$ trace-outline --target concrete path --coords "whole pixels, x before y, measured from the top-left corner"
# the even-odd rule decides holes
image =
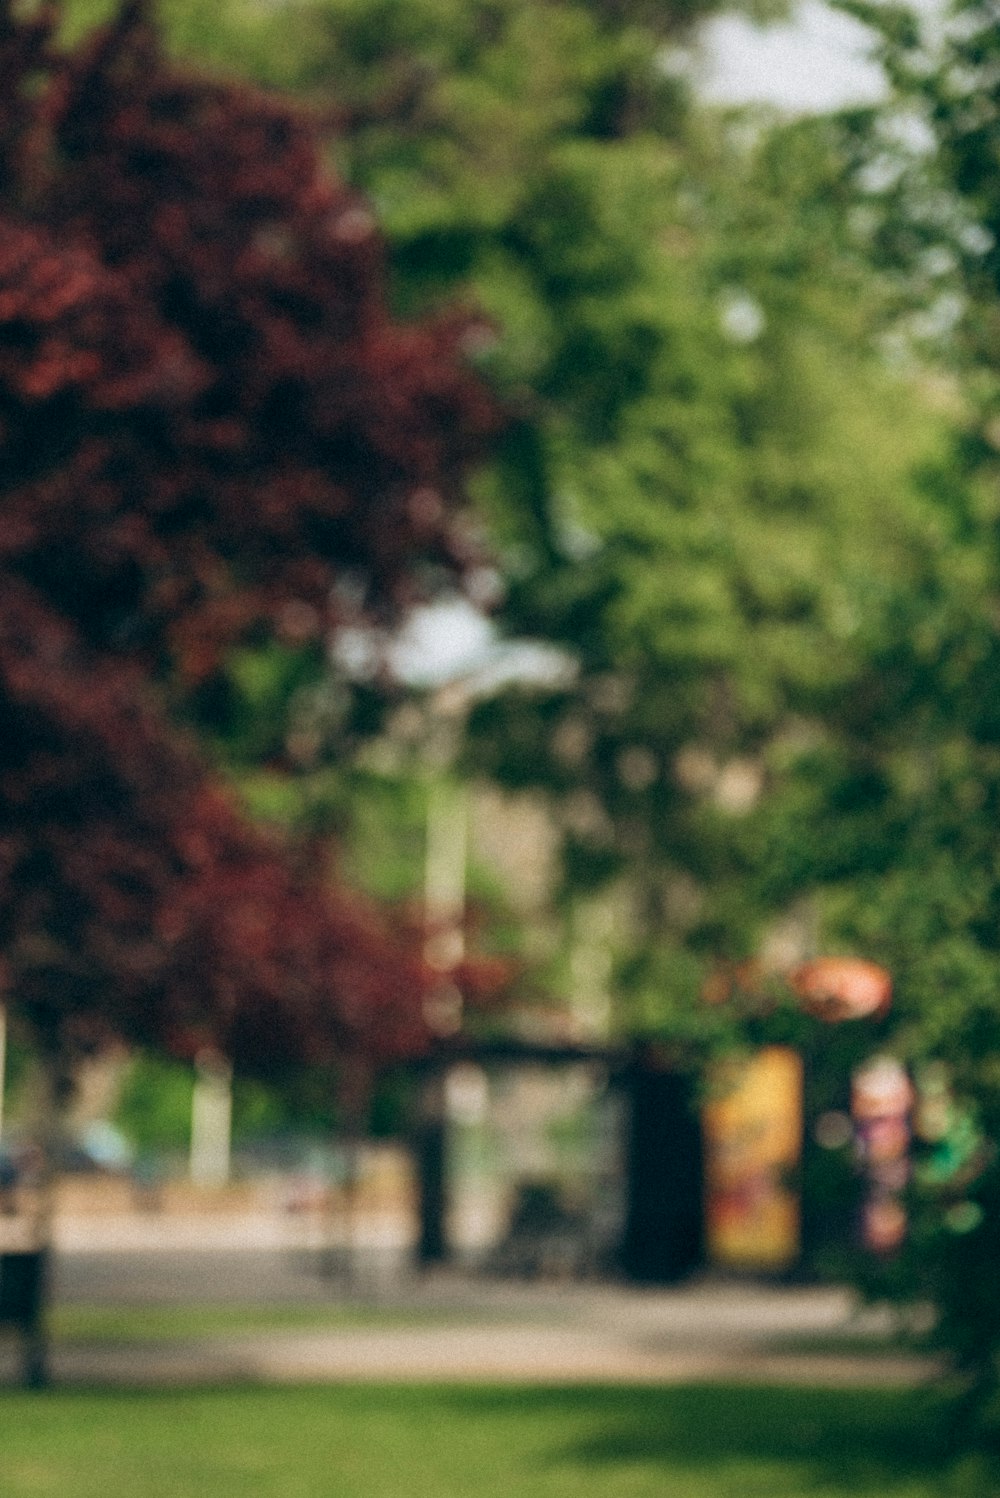
[[[862,1308],[841,1288],[781,1287],[708,1279],[674,1288],[639,1288],[618,1284],[546,1284],[491,1280],[453,1273],[419,1276],[405,1271],[393,1249],[371,1243],[350,1286],[319,1273],[319,1254],[300,1243],[280,1246],[247,1230],[235,1237],[215,1231],[183,1247],[166,1236],[160,1245],[64,1247],[56,1263],[55,1298],[64,1305],[191,1305],[278,1306],[315,1307],[316,1322],[293,1329],[216,1333],[195,1339],[57,1344],[53,1350],[53,1374],[62,1383],[136,1386],[247,1382],[419,1381],[672,1383],[711,1380],[854,1385],[924,1382],[938,1375],[933,1361],[891,1350],[886,1312]],[[14,1376],[14,1348],[0,1350],[0,1379]]]
[[[244,1383],[435,1382],[526,1383],[544,1386],[589,1383],[652,1384],[705,1382],[786,1383],[860,1387],[927,1382],[937,1375],[934,1367],[919,1359],[878,1355],[774,1354],[748,1347],[645,1350],[581,1330],[533,1327],[378,1330],[214,1336],[196,1342],[92,1347],[57,1345],[51,1358],[57,1384],[141,1387]],[[4,1377],[14,1378],[13,1361],[8,1359]]]

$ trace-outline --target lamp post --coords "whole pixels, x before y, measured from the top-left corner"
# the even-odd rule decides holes
[[[469,810],[467,790],[450,777],[461,725],[469,702],[468,684],[459,678],[438,689],[431,699],[425,757],[428,780],[427,793],[424,895],[425,955],[429,967],[439,976],[425,1002],[425,1017],[430,1031],[443,1038],[459,1031],[462,1021],[462,997],[451,976],[465,954],[464,928]],[[447,1127],[445,1097],[446,1070],[432,1063],[423,1081],[419,1103],[416,1141],[419,1188],[419,1221],[418,1260],[424,1267],[447,1259]]]

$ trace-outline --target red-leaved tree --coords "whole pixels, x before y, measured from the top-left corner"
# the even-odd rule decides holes
[[[0,802],[0,978],[6,998],[58,1075],[110,1035],[187,1050],[210,1042],[257,1071],[338,1055],[392,1057],[424,1043],[420,951],[330,877],[322,858],[291,853],[245,823],[164,711],[165,694],[206,680],[233,641],[270,630],[326,635],[350,619],[397,617],[415,598],[472,564],[464,516],[463,478],[496,419],[489,400],[462,360],[466,328],[458,318],[402,327],[387,309],[380,243],[369,208],[331,175],[309,119],[258,91],[181,72],[164,57],[142,4],[128,4],[114,24],[68,54],[55,44],[55,13],[0,1]]]

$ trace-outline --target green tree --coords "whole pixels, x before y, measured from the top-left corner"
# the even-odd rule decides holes
[[[886,254],[879,264],[856,181],[867,137],[817,120],[768,131],[695,110],[669,49],[706,10],[562,1],[527,8],[511,0],[469,4],[327,1],[206,17],[197,0],[173,0],[166,13],[176,45],[300,91],[341,119],[340,168],[372,197],[387,231],[395,299],[410,312],[459,287],[494,320],[493,341],[484,332],[478,358],[518,414],[478,492],[505,582],[504,628],[560,643],[576,661],[578,682],[567,692],[511,694],[474,714],[470,766],[515,785],[545,784],[560,809],[568,896],[605,885],[628,869],[639,898],[630,944],[661,951],[622,972],[636,996],[626,1023],[657,1022],[654,992],[665,985],[687,1004],[705,962],[753,950],[764,924],[811,888],[891,857],[892,833],[879,834],[878,778],[861,749],[846,751],[837,715],[906,643],[916,609],[929,657],[963,632],[979,583],[978,541],[958,517],[970,498],[947,489],[939,430],[917,381],[890,373],[872,332],[887,328],[901,298]],[[250,737],[273,731],[256,703]],[[484,569],[472,584],[485,597],[496,582]],[[272,663],[285,696],[289,664]],[[901,709],[875,693],[883,719]]]
[[[936,365],[938,386],[949,392],[949,440],[941,460],[919,474],[918,494],[935,523],[939,540],[897,605],[851,700],[829,714],[831,753],[802,782],[799,834],[807,817],[828,825],[838,790],[857,796],[859,767],[870,772],[868,847],[878,851],[867,866],[856,853],[824,887],[824,915],[832,938],[878,955],[895,974],[895,1046],[917,1066],[944,1063],[971,1142],[966,1151],[930,1150],[914,1188],[914,1233],[890,1284],[900,1295],[926,1295],[938,1309],[937,1334],[963,1376],[965,1414],[983,1414],[1000,1384],[1000,1305],[992,1266],[999,1251],[997,1141],[1000,1137],[1000,964],[997,842],[1000,652],[997,641],[1000,366],[997,356],[1000,206],[995,166],[1000,139],[999,43],[994,7],[972,0],[935,15],[851,2],[846,8],[872,27],[873,45],[894,87],[885,106],[846,118],[838,126],[852,165],[855,221],[862,226],[872,264],[894,284],[897,315],[891,348],[912,367]]]
[[[393,295],[401,311],[420,312],[457,287],[485,314],[474,341],[476,358],[517,415],[477,493],[505,585],[503,627],[559,644],[576,669],[572,688],[514,691],[474,712],[466,765],[512,786],[543,786],[562,830],[565,904],[616,886],[627,894],[617,981],[623,1029],[706,1030],[696,996],[713,964],[749,956],[790,930],[800,946],[860,952],[886,962],[895,976],[895,1044],[914,1062],[943,1056],[988,1138],[1000,1128],[995,1026],[997,881],[991,824],[998,796],[995,514],[996,106],[990,9],[976,0],[939,67],[920,63],[915,23],[893,8],[878,11],[906,108],[775,126],[694,110],[670,49],[710,7],[558,3],[324,0],[243,13],[174,0],[166,12],[176,47],[303,93],[341,122],[336,155],[346,178],[369,194],[386,229]],[[929,1291],[941,1310],[941,1334],[982,1388],[994,1377],[999,1318],[987,1275],[996,1169],[940,1190],[921,1225],[904,1291]],[[295,701],[300,660],[250,658],[232,665],[246,704]],[[229,733],[246,734],[248,762],[278,721],[254,709]],[[380,725],[379,693],[353,695],[351,725]],[[928,154],[910,124],[915,100],[938,150]],[[498,581],[483,567],[469,581],[484,602]]]

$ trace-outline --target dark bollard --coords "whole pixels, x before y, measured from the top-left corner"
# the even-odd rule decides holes
[[[417,1248],[417,1263],[420,1268],[428,1268],[446,1263],[449,1257],[446,1227],[447,1201],[447,1128],[444,1105],[444,1078],[440,1071],[432,1071],[423,1079],[414,1145],[418,1190],[419,1234]]]
[[[25,1388],[38,1389],[47,1387],[50,1381],[48,1361],[48,1343],[43,1312],[48,1264],[48,1251],[43,1249],[0,1252],[0,1327],[11,1327],[20,1333],[22,1340],[22,1382]]]

